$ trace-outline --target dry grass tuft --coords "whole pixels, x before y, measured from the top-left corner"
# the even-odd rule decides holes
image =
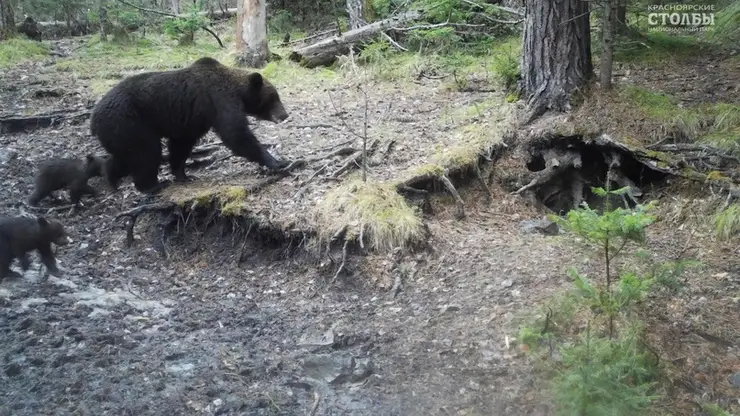
[[[422,240],[424,235],[422,219],[414,208],[410,207],[402,196],[397,193],[395,183],[364,181],[353,179],[330,191],[316,207],[315,216],[320,239],[327,242],[336,234],[346,228],[347,232],[346,240],[359,239],[373,250],[384,251],[400,247],[405,247]]]

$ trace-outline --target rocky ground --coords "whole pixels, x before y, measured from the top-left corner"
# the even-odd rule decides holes
[[[86,208],[73,216],[62,210],[44,214],[66,224],[74,243],[56,250],[64,277],[43,279],[37,258],[25,277],[0,282],[0,396],[0,415],[74,414],[375,415],[551,415],[555,410],[516,342],[518,319],[570,282],[565,270],[576,263],[587,273],[593,264],[564,238],[525,232],[520,221],[541,216],[496,183],[492,183],[493,200],[487,203],[478,185],[461,189],[468,210],[465,220],[455,221],[449,197],[435,197],[434,212],[424,217],[430,232],[429,248],[403,258],[377,255],[349,259],[345,273],[333,280],[337,266],[303,252],[285,256],[280,245],[266,245],[257,239],[235,239],[216,227],[173,237],[166,245],[166,257],[157,252],[146,220],[137,225],[137,242],[129,248],[116,215],[145,201],[128,181],[118,193],[85,200]],[[446,146],[459,122],[444,115],[498,98],[495,94],[447,92],[438,85],[421,85],[413,90],[375,87],[370,94],[372,134],[385,145],[395,139],[395,150],[370,171],[385,180],[434,158],[433,145]],[[361,127],[363,105],[357,92],[316,83],[299,92],[283,86],[281,92],[292,116],[283,126],[261,123],[255,131],[280,156],[292,158],[320,155],[342,146],[358,146],[358,139],[349,130]],[[0,136],[0,215],[17,215],[27,210],[16,203],[30,195],[35,165],[52,156],[79,156],[100,150],[85,121]],[[0,105],[6,113],[32,113],[75,108],[83,111],[95,98],[80,80],[54,69],[54,60],[17,66],[0,74]],[[735,250],[720,259],[701,236],[685,244],[702,247],[703,276],[725,276],[712,284],[713,296],[703,293],[700,282],[665,318],[665,325],[684,328],[706,322],[708,308],[682,314],[699,296],[710,305],[725,305],[718,319],[730,325],[737,313],[738,281]],[[265,190],[258,199],[278,217],[301,223],[307,211],[336,181],[316,181],[300,200],[292,197],[324,161],[317,162]],[[686,375],[696,366],[722,372],[693,380],[696,394],[706,392],[730,399],[733,392],[714,385],[740,369],[732,354],[739,340],[737,331],[728,333],[730,346],[693,338],[689,344],[715,347],[713,361],[688,364]],[[231,157],[195,173],[194,189],[205,183],[240,183],[237,177],[265,177],[254,165]],[[676,227],[658,227],[650,239],[667,253],[675,246]],[[329,93],[343,97],[340,110],[327,111]],[[485,115],[463,110],[465,124],[479,124]],[[389,291],[397,275],[402,276],[402,291]],[[507,163],[521,167],[524,163],[510,156]],[[59,94],[36,93],[53,87]],[[66,203],[45,201],[45,208]],[[328,172],[342,164],[337,157]],[[90,182],[104,189],[98,178]]]

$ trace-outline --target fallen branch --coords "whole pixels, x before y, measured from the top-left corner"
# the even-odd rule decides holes
[[[364,159],[363,156],[363,151],[357,151],[345,161],[345,163],[331,175],[333,178],[337,178],[355,165],[359,167],[362,163]],[[379,142],[378,140],[374,140],[369,147],[366,152],[367,158],[371,157],[377,149]]]
[[[290,55],[289,59],[295,62],[299,62],[302,66],[310,68],[319,66],[332,65],[338,56],[349,53],[352,48],[397,25],[406,21],[419,18],[420,14],[418,11],[410,11],[403,14],[366,25],[346,32],[340,36],[335,36],[301,48],[293,50]]]
[[[326,35],[336,32],[337,30],[336,28],[332,28],[321,32],[316,33],[312,35],[302,38],[301,38],[288,42],[288,45],[292,45],[305,42],[309,40],[317,38]]]
[[[75,110],[73,111],[65,110],[48,113],[26,116],[10,116],[0,117],[0,134],[9,134],[23,132],[27,133],[38,129],[58,126],[65,121],[69,121],[73,124],[78,124],[84,122],[91,114],[91,110]]]

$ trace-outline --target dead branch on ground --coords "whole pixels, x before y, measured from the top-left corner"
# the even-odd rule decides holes
[[[0,117],[0,134],[9,134],[23,132],[27,133],[39,129],[57,126],[66,121],[70,121],[71,124],[78,124],[84,122],[91,114],[91,110],[61,110],[48,113],[39,114],[28,116],[15,115]]]
[[[366,151],[356,151],[353,155],[346,159],[342,166],[333,173],[330,177],[337,178],[350,169],[354,166],[362,166],[366,157],[372,157],[378,146],[379,142],[376,138]]]

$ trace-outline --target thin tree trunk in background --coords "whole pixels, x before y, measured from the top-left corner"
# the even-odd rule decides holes
[[[260,68],[265,66],[269,55],[266,20],[266,7],[265,0],[239,0],[237,14],[237,30],[236,37],[237,63],[240,65],[255,68]]]
[[[15,36],[17,32],[16,27],[13,7],[10,0],[0,0],[0,40],[4,40]]]
[[[364,0],[346,0],[347,11],[349,16],[349,28],[350,30],[359,28],[366,25],[365,14],[365,5]]]
[[[176,14],[180,14],[180,0],[171,0],[171,9],[172,13]]]
[[[526,17],[523,41],[523,52],[521,68],[522,74],[522,92],[527,97],[530,113],[527,121],[531,121],[549,110],[558,112],[570,110],[572,94],[585,85],[593,73],[590,40],[589,6],[587,1],[579,0],[526,0]]]
[[[610,90],[612,86],[611,81],[612,75],[614,46],[615,22],[616,13],[615,6],[616,0],[603,0],[604,13],[602,25],[602,47],[603,51],[600,62],[600,80],[601,88],[605,90]]]
[[[627,10],[627,0],[617,0],[616,16],[615,29],[616,33],[625,33],[627,28],[626,12]]]

